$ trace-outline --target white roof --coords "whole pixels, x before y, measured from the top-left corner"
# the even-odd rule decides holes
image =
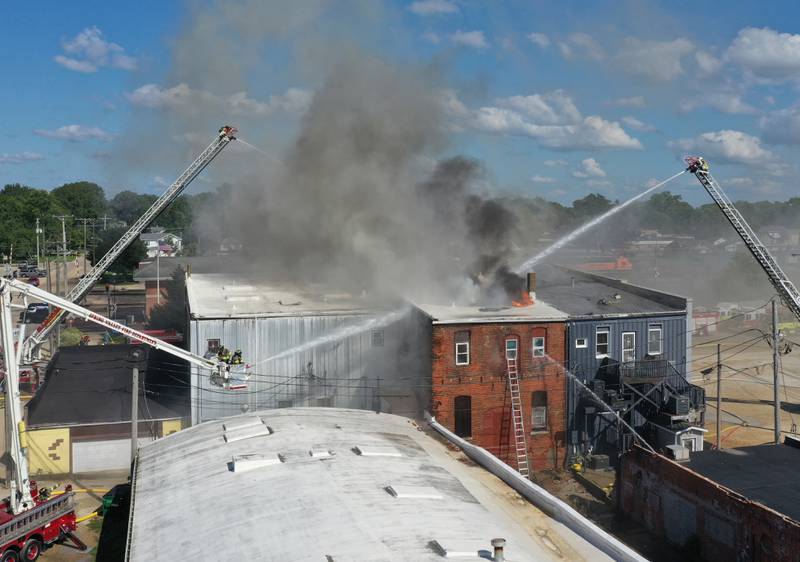
[[[600,551],[522,499],[514,491],[484,469],[458,461],[462,453],[450,450],[440,441],[418,429],[414,421],[389,414],[327,408],[300,408],[262,411],[194,426],[140,448],[133,485],[129,560],[237,560],[348,561],[443,560],[442,550],[466,554],[465,560],[481,561],[477,550],[489,551],[491,538],[506,538],[506,559],[510,562],[554,560],[609,560]],[[248,418],[269,427],[270,433],[225,443],[223,424]]]
[[[186,280],[187,297],[190,315],[195,318],[265,317],[340,314],[371,314],[383,308],[371,307],[369,299],[344,293],[325,292],[324,287],[299,287],[295,285],[269,284],[254,276],[250,278],[219,274],[192,274]]]
[[[552,321],[565,321],[569,316],[564,312],[542,301],[537,299],[534,305],[521,307],[509,306],[495,307],[445,305],[415,304],[419,309],[432,318],[433,324],[481,323],[492,322],[529,322]]]

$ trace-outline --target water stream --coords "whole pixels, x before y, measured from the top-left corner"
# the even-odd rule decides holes
[[[530,271],[540,261],[599,224],[631,204],[683,174],[684,170],[648,188],[644,191],[624,202],[614,207],[558,240],[550,246],[535,256],[527,260],[517,268],[516,272],[521,274]]]
[[[369,318],[362,322],[350,325],[342,326],[326,334],[302,343],[289,349],[280,352],[250,366],[266,363],[291,356],[327,344],[337,342],[362,333],[387,326],[400,319],[411,311],[409,307],[405,307],[380,316]]]

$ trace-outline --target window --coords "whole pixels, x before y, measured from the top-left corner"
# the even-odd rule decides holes
[[[537,391],[532,393],[532,411],[531,426],[534,431],[547,429],[547,391]]]
[[[635,361],[636,357],[635,344],[635,332],[622,332],[622,338],[621,361],[624,363]]]
[[[208,339],[207,342],[207,351],[210,352],[217,353],[220,347],[220,339]]]
[[[471,406],[471,396],[457,396],[454,401],[454,408],[455,432],[458,437],[471,437],[472,431],[472,422],[471,417],[472,413]]]
[[[597,328],[596,333],[596,357],[608,357],[609,353],[610,329],[608,328]]]
[[[648,329],[648,355],[662,355],[662,325],[650,325]]]
[[[516,338],[510,338],[505,340],[505,352],[507,360],[516,360],[518,355],[518,342]]]
[[[384,347],[384,334],[383,330],[377,330],[372,332],[372,347]]]
[[[575,347],[581,349],[588,348],[588,343],[586,338],[576,338],[575,343]]]
[[[545,337],[541,336],[536,336],[538,337],[533,337],[532,344],[533,353],[533,357],[545,357]]]
[[[468,331],[456,332],[455,347],[456,365],[468,365],[470,361],[470,349],[469,351],[470,343],[470,334]]]

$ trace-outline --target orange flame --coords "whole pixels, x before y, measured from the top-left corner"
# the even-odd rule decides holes
[[[521,299],[519,301],[515,300],[512,301],[512,306],[517,307],[522,307],[533,306],[535,303],[528,292],[522,291],[521,295]]]

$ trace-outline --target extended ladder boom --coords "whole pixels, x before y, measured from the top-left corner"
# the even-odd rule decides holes
[[[694,174],[721,210],[730,223],[740,236],[751,253],[764,270],[772,284],[784,303],[800,321],[800,292],[784,272],[731,201],[708,171],[708,167],[703,159],[696,157],[687,157],[686,162],[690,166],[686,169]]]
[[[235,137],[238,129],[228,126],[223,126],[214,140],[154,203],[125,233],[75,286],[66,296],[68,302],[80,302],[108,268],[142,233],[183,191],[197,176]],[[38,327],[25,341],[23,349],[23,356],[27,360],[31,360],[35,351],[65,314],[63,307],[53,308],[53,310]]]

